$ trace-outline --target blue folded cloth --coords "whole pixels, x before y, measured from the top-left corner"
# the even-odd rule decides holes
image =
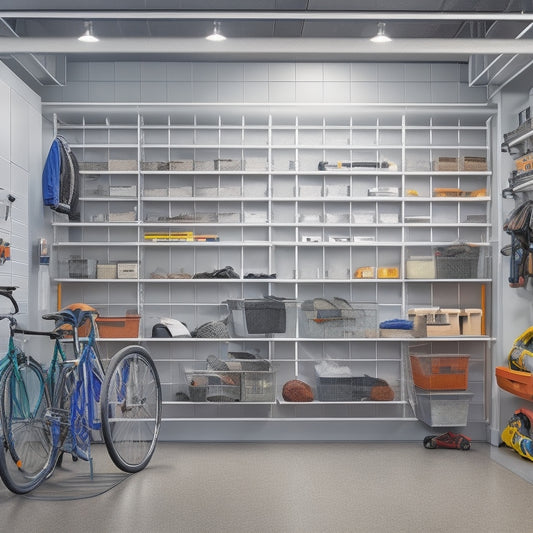
[[[380,329],[398,329],[409,330],[413,329],[413,322],[408,320],[398,319],[392,319],[380,323],[379,325]]]

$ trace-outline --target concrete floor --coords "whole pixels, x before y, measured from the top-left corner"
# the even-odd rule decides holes
[[[65,460],[65,466],[29,497],[15,495],[0,487],[0,531],[27,532],[109,532],[260,533],[427,532],[438,533],[532,531],[529,505],[533,500],[533,485],[492,459],[495,453],[514,462],[521,460],[526,473],[533,471],[533,463],[518,458],[512,450],[491,448],[488,444],[473,443],[471,451],[425,450],[421,443],[264,443],[258,444],[226,443],[160,443],[148,468],[137,474],[123,477],[109,461],[104,446],[94,446],[94,481],[88,478],[88,463]],[[71,499],[101,492],[122,479],[120,483],[104,493],[87,499]],[[46,498],[69,497],[70,501],[51,501]]]

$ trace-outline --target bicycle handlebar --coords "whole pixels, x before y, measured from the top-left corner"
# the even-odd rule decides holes
[[[18,304],[14,297],[12,293],[18,287],[12,286],[0,286],[0,296],[2,296],[10,300],[14,307],[14,311],[11,315],[19,313],[19,309]]]

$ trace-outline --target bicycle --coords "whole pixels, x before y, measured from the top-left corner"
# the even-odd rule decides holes
[[[12,293],[14,287],[0,287],[0,295],[11,299],[16,312],[0,315],[0,320],[9,319],[10,333],[7,355],[0,362],[6,360],[0,381],[0,413],[3,445],[0,450],[0,476],[8,489],[18,494],[30,492],[51,475],[65,453],[70,453],[74,459],[91,460],[90,449],[93,431],[100,431],[111,459],[118,468],[129,473],[138,472],[147,466],[155,450],[161,419],[161,387],[156,368],[149,354],[143,347],[134,345],[125,347],[112,357],[105,373],[96,342],[96,310],[84,304],[74,304],[42,318],[56,321],[52,332],[36,332],[18,328],[14,315],[19,311]],[[14,339],[16,334],[49,336],[54,342],[53,354],[47,370],[17,347]],[[72,345],[73,358],[68,360],[64,346]],[[87,329],[87,336],[80,337],[80,327]]]

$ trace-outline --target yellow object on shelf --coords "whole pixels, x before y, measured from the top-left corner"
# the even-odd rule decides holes
[[[397,267],[379,267],[377,271],[377,277],[383,279],[392,279],[399,278],[399,268]]]
[[[193,242],[194,238],[193,232],[157,232],[152,233],[145,233],[144,238],[146,240],[154,240],[177,241],[188,241]]]
[[[461,196],[463,192],[461,189],[457,188],[435,188],[434,191],[434,196],[437,197],[457,197]]]
[[[487,196],[487,188],[482,188],[470,191],[464,191],[458,188],[435,188],[433,191],[435,197],[480,197]]]
[[[524,156],[520,158],[515,160],[516,170],[519,172],[524,172],[528,171],[533,170],[533,153],[528,153],[524,155]]]
[[[487,192],[486,188],[481,188],[471,191],[465,191],[463,192],[463,196],[474,197],[480,197],[487,196]]]
[[[375,278],[376,273],[375,271],[375,267],[367,266],[363,267],[360,267],[355,271],[354,278],[360,279],[364,279]]]

